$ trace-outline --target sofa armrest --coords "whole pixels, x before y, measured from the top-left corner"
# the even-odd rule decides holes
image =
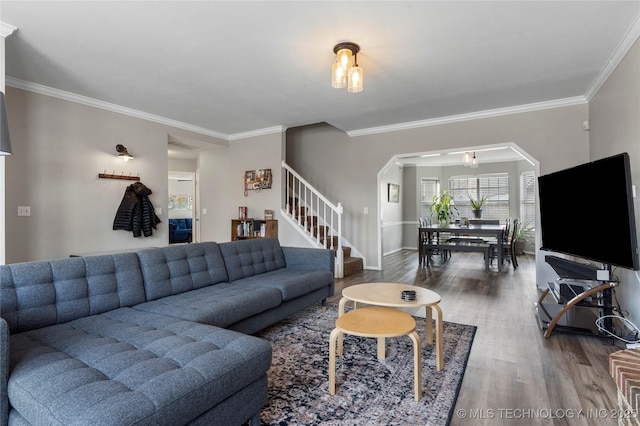
[[[287,268],[306,270],[329,270],[335,276],[335,258],[334,251],[329,249],[328,249],[293,247],[282,247]]]
[[[2,318],[0,316],[0,425],[4,426],[8,424],[8,418],[9,408],[7,386],[8,388],[9,366],[10,357],[9,346],[9,330],[7,322]]]

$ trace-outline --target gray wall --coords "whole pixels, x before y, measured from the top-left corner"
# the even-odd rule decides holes
[[[167,217],[168,171],[167,144],[169,134],[214,143],[219,140],[144,120],[7,86],[6,96],[14,153],[6,162],[6,263],[66,257],[72,254],[94,253],[168,245]],[[113,220],[126,188],[133,181],[98,179],[98,173],[110,173],[139,175],[142,182],[154,192],[150,198],[155,208],[162,208],[161,223],[153,236],[134,238],[130,232],[112,230]],[[126,146],[135,159],[126,163],[116,158],[115,145],[120,143]],[[17,217],[17,206],[31,206],[31,217]]]
[[[589,114],[590,118],[590,159],[594,160],[624,152],[629,152],[632,178],[636,189],[636,193],[640,194],[640,48],[640,44],[637,40],[636,43],[606,82],[590,102]],[[640,324],[640,279],[637,273],[617,267],[614,272],[620,278],[621,283],[617,290],[617,297],[623,308],[629,311],[630,318],[636,325]],[[640,231],[640,195],[636,195],[634,203],[636,225]],[[616,219],[603,209],[600,216],[604,221]],[[598,194],[594,198],[596,208],[602,207],[596,203],[606,198],[606,194]],[[637,240],[640,241],[640,233]]]
[[[544,174],[589,161],[589,134],[582,129],[582,122],[588,118],[588,107],[586,103],[581,105],[536,111],[483,119],[350,138],[344,133],[326,124],[320,124],[287,130],[287,161],[313,185],[331,199],[343,204],[345,211],[344,226],[346,237],[366,258],[366,267],[380,268],[382,248],[378,232],[381,208],[379,201],[378,175],[394,155],[450,149],[461,149],[501,143],[514,143],[540,162],[540,173]],[[369,215],[363,215],[363,207],[369,207]],[[538,280],[546,281],[547,277],[539,275]]]

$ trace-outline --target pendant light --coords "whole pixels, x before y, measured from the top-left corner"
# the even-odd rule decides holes
[[[333,50],[336,55],[336,60],[332,67],[332,87],[337,88],[342,88],[346,87],[350,93],[360,93],[363,89],[363,69],[357,65],[357,54],[360,50],[359,45],[351,42],[345,42],[336,44]]]

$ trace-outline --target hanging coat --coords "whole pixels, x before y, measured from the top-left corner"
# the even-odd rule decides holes
[[[153,231],[158,223],[161,223],[160,219],[156,216],[154,208],[148,197],[153,192],[139,181],[126,188],[124,196],[118,209],[114,220],[113,227],[114,230],[124,230],[133,232],[133,237],[138,237],[142,235],[146,237],[151,236]]]

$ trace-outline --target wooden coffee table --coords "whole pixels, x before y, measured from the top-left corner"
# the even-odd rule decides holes
[[[397,309],[377,306],[372,306],[351,311],[339,317],[336,321],[336,328],[330,333],[329,352],[329,394],[335,395],[336,345],[338,354],[342,356],[343,352],[342,337],[344,333],[356,336],[378,338],[377,356],[381,360],[385,360],[385,349],[384,338],[389,337],[409,336],[413,342],[414,362],[414,399],[419,402],[422,392],[421,355],[421,343],[419,335],[415,332],[416,322],[410,315]]]
[[[412,285],[396,283],[364,283],[343,288],[341,299],[339,303],[339,317],[344,314],[345,303],[352,301],[356,310],[358,303],[396,308],[406,308],[425,307],[425,341],[429,344],[433,344],[432,313],[432,308],[436,313],[435,321],[436,325],[436,365],[438,372],[444,368],[443,329],[442,311],[438,304],[441,300],[440,296],[433,291]],[[403,301],[401,295],[404,290],[411,290],[416,292],[416,301]],[[384,337],[380,344],[384,345]]]

